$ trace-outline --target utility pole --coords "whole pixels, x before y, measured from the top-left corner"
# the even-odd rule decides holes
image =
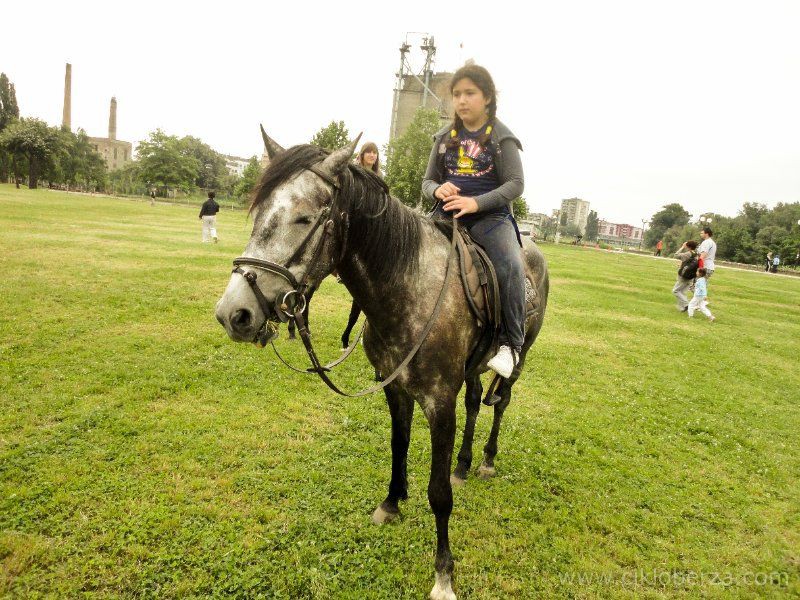
[[[397,74],[395,89],[390,131],[390,140],[395,139],[402,128],[400,113],[401,109],[404,115],[414,111],[418,106],[427,108],[428,96],[433,99],[440,114],[441,114],[443,102],[430,87],[433,82],[433,65],[436,49],[433,36],[427,33],[417,32],[407,32],[405,41],[400,48],[400,68]],[[419,73],[410,64],[408,57],[411,47],[408,41],[410,35],[423,35],[421,48],[425,53],[423,69]],[[417,90],[412,91],[408,85],[412,79],[416,80],[423,89],[420,97]],[[408,102],[413,96],[413,102]]]
[[[421,48],[426,54],[423,72],[424,72],[423,94],[422,107],[427,108],[427,99],[429,90],[430,80],[432,73],[432,64],[436,49],[433,36],[423,38],[423,44]]]
[[[643,219],[641,220],[642,224],[642,228],[639,246],[639,249],[642,250],[643,246],[643,239],[644,237],[647,220]]]
[[[397,132],[397,125],[399,106],[400,95],[404,80],[405,75],[406,55],[410,49],[410,45],[404,42],[399,49],[400,53],[400,67],[397,73],[396,86],[394,92],[394,97],[390,135],[390,139],[395,139]]]

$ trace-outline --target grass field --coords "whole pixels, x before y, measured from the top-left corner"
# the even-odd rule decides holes
[[[430,447],[424,417],[417,410],[409,458],[409,497],[400,523],[380,528],[370,524],[370,513],[385,496],[390,471],[389,418],[382,395],[352,401],[336,397],[316,379],[295,375],[279,365],[272,352],[230,342],[213,317],[213,307],[250,232],[244,212],[224,211],[219,218],[220,244],[202,246],[196,208],[1,187],[0,201],[0,596],[19,597],[424,598],[432,585],[435,532],[426,494]],[[676,268],[675,262],[545,244],[551,271],[551,295],[545,323],[505,417],[494,479],[457,488],[450,533],[456,561],[455,587],[461,599],[538,598],[796,597],[800,592],[800,376],[798,372],[800,280],[719,269],[709,286],[716,323],[676,312],[670,292]],[[346,290],[328,278],[313,303],[311,321],[324,360],[334,357],[350,303]],[[338,375],[350,390],[370,384],[371,369],[359,350]],[[484,407],[475,436],[477,456],[488,435],[491,414]],[[297,364],[304,364],[302,349],[283,340],[280,345]]]

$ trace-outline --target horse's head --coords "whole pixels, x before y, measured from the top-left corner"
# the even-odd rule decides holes
[[[243,256],[234,261],[235,267],[228,285],[216,308],[216,317],[234,341],[264,343],[268,337],[266,330],[268,321],[286,321],[287,314],[297,306],[304,306],[303,292],[316,287],[334,268],[346,218],[345,209],[336,203],[339,177],[351,160],[358,138],[350,145],[329,154],[313,146],[298,146],[284,150],[261,129],[270,163],[257,188],[251,208],[254,226]]]

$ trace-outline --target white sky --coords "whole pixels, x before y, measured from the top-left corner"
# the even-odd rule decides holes
[[[391,2],[308,1],[215,2],[211,7],[195,2],[99,2],[16,0],[3,5],[0,39],[0,69],[15,83],[22,116],[37,116],[56,126],[61,122],[65,62],[72,62],[72,124],[95,136],[106,136],[110,96],[118,99],[118,138],[137,143],[158,126],[173,135],[194,134],[220,152],[245,156],[262,153],[258,122],[283,146],[307,142],[319,128],[335,118],[382,146],[387,142],[399,46],[410,31],[433,33],[438,47],[435,69],[453,71],[469,57],[491,70],[499,91],[499,117],[522,139],[526,184],[524,195],[532,211],[549,213],[564,198],[576,196],[589,201],[601,218],[638,225],[667,202],[679,202],[695,215],[708,211],[734,215],[744,201],[774,203],[800,201],[800,2],[771,0],[571,1]],[[411,59],[419,66],[420,50]],[[417,48],[420,37],[409,37]]]

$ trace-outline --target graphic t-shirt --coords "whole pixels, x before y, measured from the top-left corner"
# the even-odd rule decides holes
[[[456,148],[446,150],[445,158],[445,180],[451,182],[460,188],[460,196],[476,197],[500,187],[494,160],[494,151],[490,144],[485,147],[480,144],[478,140],[486,131],[487,124],[478,131],[470,132],[462,127],[459,133],[460,145]]]

